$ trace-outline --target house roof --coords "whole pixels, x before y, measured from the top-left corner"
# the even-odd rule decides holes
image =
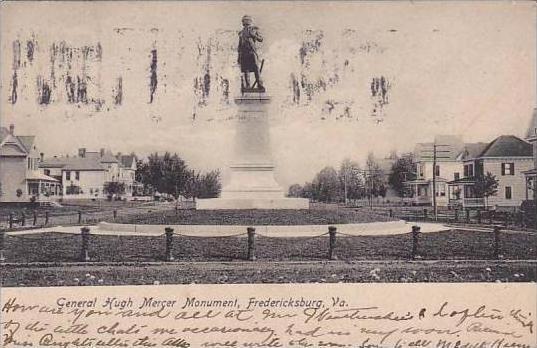
[[[58,180],[52,177],[45,175],[45,174],[33,171],[30,171],[25,179],[30,180],[49,181],[54,182],[58,182]]]
[[[122,155],[117,157],[119,157],[119,160],[122,165],[123,166],[127,168],[131,168],[133,164],[136,160],[136,157],[133,155]]]
[[[42,168],[61,168],[64,170],[96,170],[100,171],[105,169],[97,157],[89,156],[91,157],[60,157],[48,158],[41,162],[39,166]]]
[[[497,138],[488,145],[481,153],[478,157],[533,157],[533,149],[532,145],[525,141],[515,136],[511,135],[502,135]]]
[[[433,161],[433,150],[435,143],[437,146],[437,161],[441,162],[444,161],[455,161],[465,146],[460,136],[452,135],[436,135],[434,141],[435,142],[423,143],[418,143],[416,146],[415,151],[418,161]]]
[[[13,137],[19,142],[20,146],[22,146],[27,153],[30,153],[34,144],[35,138],[35,136],[18,136],[14,135]],[[10,131],[6,128],[4,127],[0,127],[0,143],[2,143],[7,137],[11,135]]]
[[[464,148],[458,157],[461,160],[467,160],[477,158],[489,144],[480,142],[481,143],[465,143]]]

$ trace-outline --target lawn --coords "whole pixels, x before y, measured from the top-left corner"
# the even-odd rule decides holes
[[[322,205],[315,205],[310,209],[306,210],[265,210],[261,209],[243,210],[173,210],[148,212],[142,215],[119,218],[117,222],[139,224],[179,224],[202,225],[302,225],[361,223],[369,222],[390,221],[395,220],[384,214],[380,214],[365,208],[350,209],[348,208],[326,207]]]
[[[152,264],[94,265],[79,265],[67,267],[57,266],[16,266],[6,265],[0,269],[3,286],[41,286],[116,285],[185,284],[195,283],[210,284],[254,283],[302,283],[393,282],[403,283],[412,282],[528,282],[537,280],[537,262],[462,261],[408,262],[389,261],[375,262],[370,261],[358,262],[273,262],[261,261],[259,262],[232,262]]]

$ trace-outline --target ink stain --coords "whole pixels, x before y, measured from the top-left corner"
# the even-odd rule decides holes
[[[158,82],[157,77],[157,49],[152,49],[151,52],[150,76],[150,103],[152,103],[154,99],[154,95],[156,91]]]

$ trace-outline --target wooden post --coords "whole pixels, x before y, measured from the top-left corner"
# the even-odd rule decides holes
[[[4,263],[5,261],[4,248],[5,250],[5,236],[6,232],[4,231],[0,231],[0,263]]]
[[[493,221],[494,211],[490,211],[489,214],[489,224],[492,225],[493,223]]]
[[[494,236],[494,256],[496,259],[500,259],[501,258],[500,237],[501,227],[499,226],[494,226],[493,230]]]
[[[44,224],[45,226],[48,225],[49,221],[49,213],[47,210],[45,213],[45,220]]]
[[[89,255],[88,251],[89,247],[90,229],[87,227],[82,227],[81,230],[82,243],[81,256],[81,260],[82,262],[86,262],[90,261]]]
[[[13,227],[13,222],[14,218],[13,216],[13,212],[10,212],[9,215],[9,228],[12,229]]]
[[[117,210],[113,210],[113,216],[114,222],[117,218]]]
[[[418,226],[412,226],[412,242],[413,240],[412,249],[412,256],[411,254],[412,259],[414,259],[418,258],[418,242],[420,231],[420,227]]]
[[[78,211],[78,224],[81,224],[82,220],[82,211]]]
[[[393,216],[393,209],[389,209],[389,217],[392,218]]]
[[[426,208],[424,208],[423,211],[424,219],[427,220],[428,216],[428,212]]]
[[[334,226],[329,226],[328,230],[329,230],[329,260],[337,260],[336,251],[335,253],[336,245],[336,240],[337,228]]]
[[[466,209],[466,223],[469,224],[470,222],[470,209]]]
[[[454,216],[455,222],[458,222],[459,219],[458,214],[458,209],[455,209],[454,212]]]
[[[34,227],[37,223],[37,214],[35,210],[33,212],[33,225]]]
[[[249,227],[247,228],[248,242],[248,252],[247,257],[249,261],[254,261],[256,260],[255,251],[255,228],[253,227]]]
[[[22,211],[21,214],[21,218],[20,222],[21,226],[25,226],[26,222],[26,217],[24,211]]]
[[[481,224],[481,211],[479,208],[477,211],[477,223],[480,224]]]
[[[174,229],[169,227],[165,227],[166,246],[165,255],[166,261],[174,261],[173,250],[172,252],[173,246],[173,241]]]

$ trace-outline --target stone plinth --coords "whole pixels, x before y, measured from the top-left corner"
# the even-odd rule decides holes
[[[197,209],[309,209],[309,201],[305,199],[285,198],[284,190],[277,183],[274,176],[275,167],[272,160],[268,118],[269,114],[268,109],[271,98],[264,93],[247,93],[234,99],[238,109],[235,138],[234,153],[234,160],[230,166],[229,181],[223,188],[220,198],[212,199],[198,199],[197,204]]]

